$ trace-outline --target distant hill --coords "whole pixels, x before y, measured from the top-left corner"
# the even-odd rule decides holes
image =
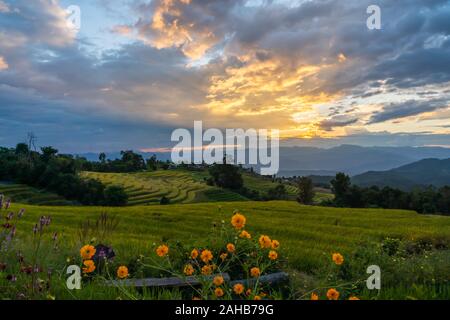
[[[427,158],[445,159],[450,158],[450,149],[438,147],[365,147],[350,145],[342,145],[329,149],[325,149],[306,147],[284,147],[280,148],[280,175],[290,176],[299,175],[300,172],[316,171],[329,172],[325,174],[321,173],[317,175],[331,175],[330,172],[343,172],[350,175],[355,175],[370,171],[381,171],[388,170]],[[310,172],[305,175],[316,175],[318,173]]]
[[[371,171],[352,177],[352,183],[362,186],[370,186],[374,185],[382,187],[384,186],[388,186],[405,190],[409,190],[415,187],[420,187],[432,185],[438,187],[446,185],[450,185],[450,158],[445,160],[433,159],[426,159],[386,171]]]
[[[350,175],[355,175],[370,171],[382,171],[394,168],[427,158],[445,159],[450,157],[450,148],[434,147],[364,147],[352,145],[342,145],[337,147],[327,149],[311,147],[280,147],[280,170],[278,176],[283,176],[287,177],[307,175],[321,175],[332,176],[338,172],[344,172]],[[170,152],[150,153],[140,152],[147,159],[155,153],[159,160],[166,160],[170,159]],[[98,154],[92,153],[78,154],[85,157],[89,160],[98,160]],[[120,152],[112,152],[106,154],[109,159],[120,158]]]

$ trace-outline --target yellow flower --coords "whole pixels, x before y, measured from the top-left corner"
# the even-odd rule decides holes
[[[222,253],[220,256],[221,260],[223,261],[227,258],[228,254],[226,253]]]
[[[210,275],[212,272],[212,267],[210,265],[207,265],[203,266],[201,271],[203,275]]]
[[[315,293],[312,293],[311,296],[311,300],[319,300],[319,296]]]
[[[92,273],[96,268],[94,261],[90,260],[85,260],[83,263],[85,267],[83,268],[83,272],[86,273]]]
[[[339,296],[340,295],[338,291],[333,288],[332,288],[327,291],[327,298],[330,300],[338,300]]]
[[[251,236],[249,232],[248,234],[248,232],[244,230],[244,231],[241,232],[239,236],[241,238],[251,239]]]
[[[336,265],[342,265],[344,261],[344,257],[339,253],[333,253],[332,255],[332,259]]]
[[[214,290],[216,296],[218,297],[222,297],[224,294],[224,293],[223,289],[219,288],[216,288],[215,291]]]
[[[268,259],[275,260],[278,258],[278,254],[277,252],[272,250],[271,252],[270,250],[268,257],[270,258]]]
[[[221,276],[216,276],[213,280],[214,285],[218,287],[222,285],[224,282],[224,278]]]
[[[254,300],[261,300],[262,298],[258,295],[257,294],[254,298]]]
[[[256,267],[253,267],[250,271],[251,276],[254,277],[259,277],[260,275],[260,269]]]
[[[118,278],[123,279],[127,277],[128,277],[129,273],[128,268],[125,266],[120,266],[117,271],[117,274]]]
[[[213,259],[213,256],[210,250],[203,250],[201,254],[201,260],[205,263],[207,263]]]
[[[194,272],[195,271],[192,265],[189,264],[185,266],[184,269],[184,274],[188,276],[191,276]]]
[[[169,250],[168,246],[164,245],[160,245],[156,250],[156,252],[159,257],[163,257],[167,255],[169,251]]]
[[[235,245],[231,243],[230,243],[226,245],[228,252],[233,253],[235,252]]]
[[[91,245],[84,245],[80,250],[80,254],[82,259],[85,260],[89,260],[95,255],[96,251],[95,247]]]
[[[355,296],[351,296],[348,300],[361,300],[359,298]]]
[[[259,237],[259,243],[262,249],[263,248],[271,248],[272,244],[272,242],[269,236],[263,235]]]
[[[195,260],[195,258],[196,260],[199,254],[197,249],[193,249],[191,252],[191,258]]]
[[[273,240],[271,245],[272,249],[276,250],[277,249],[280,247],[280,242],[276,240]]]
[[[241,229],[245,227],[246,221],[246,217],[243,215],[239,213],[237,213],[232,217],[231,221],[231,224],[237,229]]]
[[[233,286],[233,290],[237,295],[241,295],[244,291],[245,289],[243,284],[238,283]]]

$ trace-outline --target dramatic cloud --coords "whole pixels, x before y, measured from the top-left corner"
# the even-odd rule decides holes
[[[8,65],[4,58],[1,55],[0,57],[0,71],[7,69],[8,69],[9,66]]]
[[[142,148],[161,144],[155,131],[149,136],[142,133],[145,126],[167,133],[173,127],[192,126],[193,120],[203,120],[208,127],[280,128],[284,137],[342,139],[346,136],[366,136],[369,142],[377,132],[395,133],[425,131],[431,134],[448,135],[450,82],[450,0],[377,1],[382,13],[382,30],[368,30],[366,8],[373,0],[334,1],[330,0],[305,1],[189,0],[80,1],[83,20],[80,36],[67,25],[65,7],[70,1],[42,0],[0,0],[0,117],[3,121],[0,138],[24,135],[31,121],[35,124],[32,131],[50,138],[52,130],[60,133],[59,122],[86,137],[90,133],[119,128],[145,136],[150,141],[135,137],[134,141]],[[111,133],[101,133],[96,144],[107,145],[101,140],[113,136],[127,146],[133,138],[125,133],[122,139]]]
[[[450,104],[450,100],[447,101],[443,100],[419,101],[414,101],[412,100],[397,104],[390,104],[382,108],[382,110],[374,113],[370,119],[369,123],[383,122],[388,120],[397,119],[408,117],[441,109],[447,108]]]

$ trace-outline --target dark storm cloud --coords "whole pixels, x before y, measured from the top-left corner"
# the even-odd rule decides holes
[[[278,1],[268,1],[262,6],[250,6],[243,0],[131,1],[135,22],[129,26],[137,35],[126,45],[96,54],[89,50],[89,43],[80,44],[65,23],[64,14],[57,1],[41,0],[3,0],[10,8],[9,12],[0,12],[0,55],[9,66],[0,72],[0,96],[1,138],[22,136],[28,127],[48,138],[62,137],[65,127],[80,133],[77,144],[80,148],[92,133],[98,134],[96,144],[107,145],[106,139],[116,139],[116,145],[132,143],[148,147],[143,138],[135,138],[139,134],[146,138],[145,127],[157,138],[157,131],[199,119],[211,118],[209,112],[195,107],[207,104],[213,79],[227,80],[229,69],[244,70],[257,64],[275,61],[277,66],[269,77],[296,77],[295,71],[302,66],[319,66],[320,71],[300,79],[293,93],[284,88],[267,94],[250,94],[244,99],[248,105],[246,111],[257,112],[261,101],[299,95],[319,96],[323,94],[351,95],[357,85],[360,90],[354,97],[369,98],[384,92],[395,93],[404,88],[430,91],[424,87],[450,82],[450,0],[381,1],[363,0],[339,1],[323,0],[302,2],[299,6],[290,7]],[[448,101],[436,99],[428,102],[411,101],[387,105],[370,116],[369,124],[416,115],[448,106]],[[344,118],[335,110],[317,124],[326,131],[359,123],[350,111]],[[366,7],[377,3],[382,9],[382,30],[368,30],[366,26]],[[239,98],[239,94],[230,89],[231,93],[215,92],[216,99]],[[153,28],[153,17],[159,12],[167,24],[160,28]],[[193,58],[201,60],[199,65],[186,67]],[[285,124],[290,113],[279,115]],[[337,61],[341,53],[346,59]],[[237,83],[244,88],[248,83]],[[235,123],[233,118],[224,122]]]
[[[415,101],[413,100],[402,103],[391,104],[384,106],[382,110],[374,113],[371,117],[368,123],[372,124],[374,123],[378,123],[390,120],[397,119],[418,115],[422,113],[434,111],[440,109],[447,108],[450,104],[450,100],[445,100],[437,99],[439,100],[423,101]]]

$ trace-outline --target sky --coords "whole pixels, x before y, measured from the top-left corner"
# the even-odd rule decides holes
[[[450,1],[444,0],[320,0],[314,1],[258,0],[0,0],[0,145],[11,146],[25,140],[28,132],[36,134],[38,145],[52,145],[65,152],[106,152],[128,149],[138,150],[171,147],[170,136],[175,128],[191,128],[194,121],[202,120],[205,128],[279,129],[285,145],[301,145],[327,147],[344,144],[399,146],[450,146]],[[366,24],[368,18],[367,7],[374,4],[381,8],[381,29],[370,30]],[[74,5],[80,7],[80,29],[75,29],[68,22],[67,8]]]

